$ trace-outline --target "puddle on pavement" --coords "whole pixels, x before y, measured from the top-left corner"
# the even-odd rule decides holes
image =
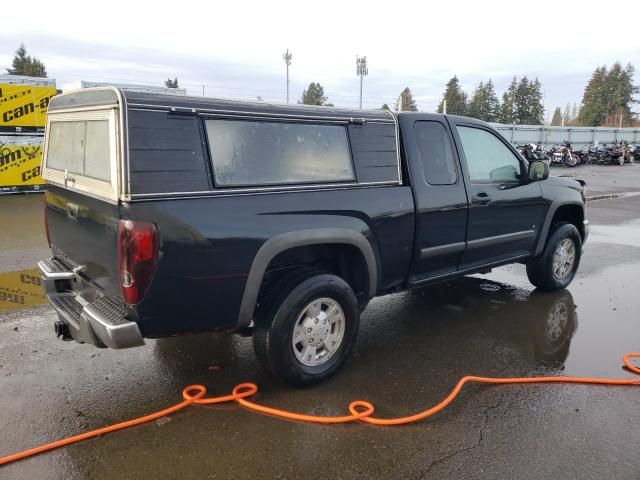
[[[41,283],[40,274],[37,268],[33,269],[0,273],[0,312],[9,310],[13,310],[42,304],[46,303],[46,298],[41,287]]]
[[[617,225],[595,225],[591,227],[588,242],[603,243],[609,243],[619,245],[631,246],[640,248],[640,220],[633,220],[635,221]]]
[[[568,288],[576,305],[576,311],[580,318],[580,325],[572,339],[570,352],[564,362],[564,373],[572,375],[598,375],[620,377],[628,376],[620,369],[623,354],[638,350],[640,345],[640,300],[637,294],[637,281],[640,270],[640,263],[630,263],[606,268],[593,275],[578,276]],[[494,270],[489,277],[505,285],[520,285],[524,288],[530,288],[523,266],[515,266]],[[524,316],[536,315],[531,311],[523,311]]]
[[[515,350],[530,368],[545,367],[557,368],[563,365],[569,353],[569,348],[572,338],[578,327],[578,313],[572,293],[568,290],[549,293],[531,289],[518,288],[508,284],[485,278],[468,277],[436,286],[421,292],[412,292],[410,296],[420,295],[422,299],[417,306],[424,312],[432,312],[439,317],[434,321],[437,330],[443,329],[450,346],[466,343],[458,336],[466,335],[477,340],[484,340],[491,344],[493,352],[476,352],[487,358],[494,356],[500,364],[499,350]],[[472,349],[466,353],[473,355]]]
[[[0,195],[0,237],[3,247],[9,246],[18,248],[26,246],[39,245],[46,246],[44,234],[44,196],[41,194],[29,194],[27,195]]]

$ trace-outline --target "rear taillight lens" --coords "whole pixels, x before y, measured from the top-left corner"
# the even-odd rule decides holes
[[[119,223],[118,240],[118,247],[119,269],[121,289],[125,304],[137,304],[142,301],[146,292],[150,285],[157,266],[159,247],[158,232],[155,224],[148,222],[141,222],[122,219]]]
[[[49,231],[48,218],[48,205],[45,197],[44,199],[44,221],[45,233],[47,241],[49,248],[51,248],[51,243]]]

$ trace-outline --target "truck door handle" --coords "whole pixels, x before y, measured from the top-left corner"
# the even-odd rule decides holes
[[[478,205],[484,205],[488,204],[491,200],[487,193],[483,192],[479,192],[476,196],[472,196],[472,203]]]

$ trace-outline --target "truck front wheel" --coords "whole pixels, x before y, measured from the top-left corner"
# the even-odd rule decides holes
[[[526,265],[529,281],[535,286],[546,291],[555,291],[560,290],[568,286],[574,278],[580,263],[582,244],[580,234],[574,225],[567,223],[559,223],[551,232],[543,253],[538,257],[528,261]]]
[[[253,336],[254,349],[263,366],[279,379],[294,386],[307,386],[323,380],[334,374],[347,358],[355,342],[359,324],[359,304],[355,294],[347,282],[335,275],[304,272],[300,274],[292,274],[277,285],[260,306]]]

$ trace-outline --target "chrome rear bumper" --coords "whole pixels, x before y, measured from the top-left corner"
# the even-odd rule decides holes
[[[137,324],[125,318],[126,312],[124,305],[106,297],[100,298],[90,303],[85,300],[76,292],[70,288],[71,283],[77,274],[54,257],[37,263],[41,273],[42,285],[49,301],[58,314],[60,321],[65,323],[72,338],[80,343],[88,343],[101,347],[106,347],[118,349],[139,346],[144,344],[143,337]]]

